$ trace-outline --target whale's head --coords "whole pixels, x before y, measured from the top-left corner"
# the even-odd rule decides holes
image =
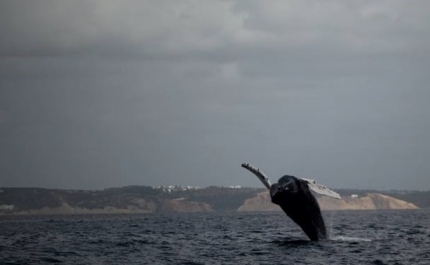
[[[272,202],[279,205],[281,202],[292,198],[299,191],[299,187],[300,183],[299,183],[297,178],[293,176],[287,175],[285,175],[279,179],[277,183],[273,184],[270,189],[270,193]]]

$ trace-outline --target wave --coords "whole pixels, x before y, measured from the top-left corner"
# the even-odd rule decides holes
[[[373,239],[365,238],[354,237],[342,236],[332,236],[334,237],[330,237],[329,240],[334,241],[342,241],[359,242],[371,242],[372,240]]]

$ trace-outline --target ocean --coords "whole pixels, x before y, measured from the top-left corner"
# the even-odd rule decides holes
[[[330,239],[317,242],[310,242],[303,232],[283,212],[269,213],[211,213],[183,214],[131,215],[93,215],[55,216],[0,216],[0,264],[48,264],[52,263],[71,264],[426,264],[430,264],[430,209],[421,210],[371,211],[343,211],[323,212]]]

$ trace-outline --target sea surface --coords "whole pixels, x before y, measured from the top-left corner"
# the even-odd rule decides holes
[[[310,242],[302,231],[283,212],[271,213],[226,213],[139,215],[96,215],[52,216],[0,216],[0,264],[47,264],[51,263],[74,264],[426,264],[430,264],[430,210],[388,211],[351,211],[325,212],[324,216],[331,239],[317,242]]]

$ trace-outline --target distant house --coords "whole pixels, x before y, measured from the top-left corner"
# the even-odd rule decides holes
[[[0,210],[13,210],[14,209],[14,205],[10,205],[2,204],[4,205],[0,205]]]
[[[351,198],[358,198],[358,195],[357,194],[353,194],[352,193]]]

